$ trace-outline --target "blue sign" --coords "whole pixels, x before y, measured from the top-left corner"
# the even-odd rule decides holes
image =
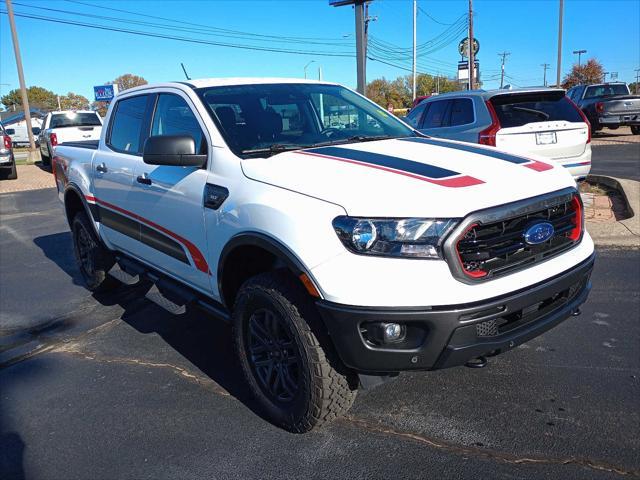
[[[540,244],[550,239],[554,235],[555,231],[554,227],[551,223],[547,222],[539,222],[532,225],[525,231],[524,235],[524,239],[527,244],[533,245]]]
[[[103,101],[108,102],[112,100],[118,92],[118,85],[102,85],[100,86],[94,86],[94,93],[96,101]]]

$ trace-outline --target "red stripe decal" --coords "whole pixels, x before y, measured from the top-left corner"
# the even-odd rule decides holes
[[[553,166],[539,161],[533,160],[532,159],[532,163],[526,164],[522,166],[524,166],[539,172],[547,171],[548,170],[553,169]]]
[[[302,151],[295,152],[304,155],[324,158],[328,159],[367,167],[401,175],[434,184],[442,186],[454,188],[471,186],[486,183],[483,181],[467,175],[451,177],[444,179],[434,179],[411,173],[386,167],[350,159],[343,158],[317,153],[313,153]]]
[[[197,247],[188,240],[156,223],[127,210],[121,208],[115,205],[92,196],[86,195],[85,197],[87,200],[94,201],[99,204],[133,218],[161,232],[174,239],[185,246],[189,252],[197,269],[210,275],[211,273],[208,265],[203,255]]]

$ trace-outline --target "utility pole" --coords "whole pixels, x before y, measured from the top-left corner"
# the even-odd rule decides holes
[[[416,98],[416,72],[417,68],[416,43],[417,34],[416,36],[417,26],[417,0],[413,0],[413,54],[412,77],[412,99],[415,100]]]
[[[469,56],[468,54],[469,66],[468,70],[469,72],[469,90],[473,90],[475,82],[474,75],[474,70],[475,64],[473,46],[474,42],[473,29],[473,19],[472,0],[469,0],[469,11],[468,15],[469,25],[469,43]]]
[[[556,82],[556,87],[559,88],[561,80],[562,46],[563,22],[563,12],[564,0],[559,0],[559,22],[558,45],[557,61]]]
[[[500,86],[501,90],[503,88],[505,71],[505,63],[506,57],[511,54],[509,53],[511,52],[504,52],[500,53],[497,55],[502,57],[501,66],[501,79]]]
[[[606,83],[606,76],[611,72],[603,72],[603,83]]]
[[[640,67],[639,69],[635,69],[636,75],[636,81],[635,90],[635,94],[638,94],[639,92],[639,84],[638,86],[640,75]]]
[[[5,0],[10,25],[19,80],[21,92],[23,108],[29,141],[29,161],[32,162],[35,160],[36,150],[32,129],[30,110],[26,87],[24,77],[18,37],[16,28],[14,14],[11,0]]]
[[[436,93],[439,94],[440,80],[440,76],[439,71],[437,75],[436,86]]]
[[[544,70],[543,77],[543,84],[546,88],[547,87],[546,72],[549,69],[550,65],[551,64],[545,63],[541,64]]]
[[[583,49],[584,50],[579,50],[573,51],[573,54],[577,54],[578,56],[578,65],[581,66],[581,55],[587,52],[587,51]]]
[[[356,40],[357,82],[357,91],[364,96],[366,92],[366,55],[365,50],[366,40],[365,29],[364,0],[357,0],[355,4]]]

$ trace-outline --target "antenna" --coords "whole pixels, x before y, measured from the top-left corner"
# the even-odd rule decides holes
[[[187,80],[191,80],[191,79],[187,73],[186,69],[183,63],[181,63],[181,67],[182,67],[184,73]]]

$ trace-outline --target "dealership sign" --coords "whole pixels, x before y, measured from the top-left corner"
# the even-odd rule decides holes
[[[94,86],[95,101],[103,101],[110,102],[118,92],[118,86],[115,84],[108,85]]]

